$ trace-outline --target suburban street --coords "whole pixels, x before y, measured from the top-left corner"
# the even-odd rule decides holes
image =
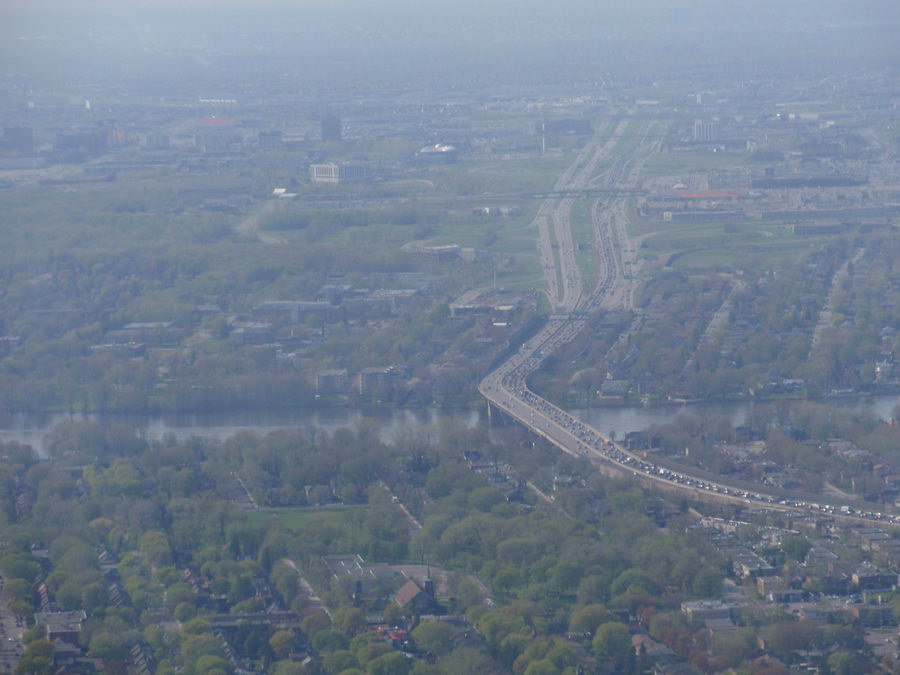
[[[9,607],[10,599],[4,588],[6,580],[0,577],[0,672],[12,672],[24,649],[22,638],[25,630],[22,620],[13,613]]]

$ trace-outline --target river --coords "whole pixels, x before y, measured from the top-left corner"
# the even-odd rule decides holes
[[[750,416],[754,406],[791,405],[793,401],[771,402],[754,402],[686,403],[687,404],[643,407],[629,406],[614,408],[601,408],[577,409],[572,411],[578,418],[594,427],[600,432],[608,435],[613,431],[619,437],[628,432],[643,430],[655,424],[663,424],[672,420],[676,415],[684,413],[702,417],[724,416],[735,426],[744,424]],[[839,409],[849,411],[868,411],[883,420],[889,420],[894,409],[900,402],[900,395],[890,394],[877,396],[836,398],[829,401]]]
[[[380,436],[385,442],[393,441],[397,432],[406,427],[432,427],[443,419],[453,419],[468,427],[476,426],[484,417],[485,407],[437,409],[345,408],[313,408],[290,410],[253,410],[213,413],[139,415],[135,414],[27,413],[13,413],[0,416],[0,442],[16,441],[30,445],[45,456],[45,436],[55,425],[68,421],[92,420],[131,425],[140,437],[154,442],[168,436],[181,440],[193,437],[203,437],[223,440],[238,432],[247,430],[262,434],[280,430],[295,431],[321,430],[330,432],[342,427],[352,426],[362,419],[370,419],[378,424]],[[618,436],[668,422],[681,412],[701,416],[725,416],[735,425],[743,424],[755,405],[771,405],[745,402],[699,403],[649,407],[633,406],[581,409],[571,411],[580,419],[606,434],[613,432]],[[889,419],[895,406],[900,405],[900,395],[834,399],[833,404],[844,410],[867,410],[883,419]]]

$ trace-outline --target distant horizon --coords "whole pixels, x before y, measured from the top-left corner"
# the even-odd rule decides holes
[[[204,87],[218,77],[222,84],[255,80],[255,67],[290,72],[299,65],[308,85],[337,82],[450,83],[455,87],[470,82],[501,84],[594,81],[598,74],[660,78],[713,70],[752,80],[770,76],[825,76],[839,72],[890,71],[900,65],[900,5],[893,0],[862,0],[851,7],[843,0],[798,0],[789,4],[768,0],[748,5],[741,0],[634,0],[626,4],[604,0],[558,0],[553,4],[537,0],[294,0],[82,0],[7,0],[0,10],[0,56],[8,73],[68,81],[109,78],[133,81],[145,76],[163,82],[176,66],[180,77],[171,84]],[[338,44],[339,58],[323,57]]]
[[[8,11],[62,11],[69,14],[82,14],[97,11],[110,11],[119,14],[145,10],[175,10],[180,11],[238,9],[257,11],[267,9],[285,10],[315,8],[324,9],[360,9],[375,10],[393,7],[446,8],[483,10],[504,6],[508,8],[526,10],[549,6],[540,0],[490,0],[486,2],[473,0],[79,0],[74,3],[70,0],[6,0],[0,13]],[[749,15],[772,11],[779,14],[805,8],[819,15],[835,12],[851,17],[878,12],[885,19],[900,20],[900,6],[892,0],[856,0],[851,7],[843,0],[796,0],[788,5],[778,0],[758,0],[751,4],[738,0],[633,0],[626,5],[610,0],[595,2],[588,0],[558,0],[551,9],[578,7],[614,13],[630,13],[655,9],[681,12],[714,10],[735,11]]]

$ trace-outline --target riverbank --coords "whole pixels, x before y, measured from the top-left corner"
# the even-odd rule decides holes
[[[57,412],[8,413],[0,416],[0,441],[15,441],[31,445],[42,455],[46,455],[46,436],[56,425],[66,422],[92,421],[130,426],[141,437],[152,442],[170,435],[179,440],[196,437],[224,440],[244,430],[264,434],[278,431],[315,433],[330,432],[368,420],[377,425],[379,437],[388,443],[402,430],[429,432],[445,420],[472,427],[486,421],[486,408],[481,404],[470,406],[401,408],[384,406],[327,406],[303,408],[277,408],[224,411],[212,413],[172,413],[160,414]],[[743,424],[753,412],[755,405],[770,405],[774,402],[730,401],[731,402],[670,404],[647,407],[639,405],[592,408],[575,408],[570,411],[580,419],[607,434],[614,432],[619,435],[669,422],[679,414],[726,417],[733,425]],[[866,410],[886,421],[900,402],[900,394],[869,397],[842,398],[831,400],[837,407],[847,410]]]
[[[718,404],[766,404],[782,402],[790,403],[805,402],[825,404],[837,401],[867,399],[877,397],[900,397],[900,386],[881,387],[877,392],[837,392],[821,397],[810,397],[804,394],[788,394],[765,396],[739,396],[705,399],[670,398],[666,399],[647,399],[635,400],[624,397],[612,397],[596,398],[591,401],[567,398],[560,407],[586,409],[600,409],[641,406],[650,408],[672,406]]]

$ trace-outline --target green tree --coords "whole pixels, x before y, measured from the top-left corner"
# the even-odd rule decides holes
[[[36,624],[25,632],[22,639],[24,644],[27,645],[36,640],[45,639],[47,635],[46,627],[40,624]]]
[[[703,597],[717,597],[721,591],[724,575],[721,570],[714,567],[708,566],[700,570],[695,576],[691,585],[691,589],[694,594]]]
[[[229,662],[221,656],[209,654],[206,654],[199,657],[194,664],[193,670],[196,675],[227,675],[234,672]]]
[[[453,633],[452,627],[445,622],[437,621],[424,621],[413,629],[412,636],[418,648],[423,652],[429,652],[437,656],[441,656],[450,652],[452,648],[452,644],[450,640]]]
[[[81,589],[81,606],[89,615],[99,608],[104,607],[109,603],[109,596],[106,584],[102,582],[98,581],[96,582],[84,584]]]
[[[286,604],[289,604],[296,595],[299,589],[299,576],[297,572],[284,561],[279,561],[274,564],[271,574],[271,577],[279,593]]]
[[[587,575],[580,581],[577,592],[577,599],[579,603],[586,604],[597,603],[605,597],[607,592],[608,581],[598,575]]]
[[[107,660],[122,660],[127,656],[128,650],[121,637],[109,632],[101,631],[96,633],[91,637],[89,645],[89,653],[92,657]]]
[[[165,594],[165,601],[168,608],[173,611],[182,603],[192,604],[196,601],[196,597],[188,584],[182,581],[178,581],[167,588]]]
[[[459,584],[457,590],[457,596],[460,607],[466,610],[481,605],[484,599],[484,595],[481,589],[474,582],[465,577]]]
[[[270,671],[272,675],[309,675],[309,670],[302,664],[291,661],[284,660],[276,662]]]
[[[808,620],[788,621],[780,621],[769,626],[766,633],[768,650],[776,654],[786,655],[795,650],[813,648],[818,628],[814,622]]]
[[[162,566],[171,565],[172,561],[172,554],[171,547],[164,532],[157,530],[151,530],[146,532],[141,536],[139,544],[139,549],[146,560],[153,566]]]
[[[206,655],[223,656],[221,642],[211,633],[196,635],[191,635],[185,639],[181,646],[181,652],[182,660],[187,664],[193,664],[197,662],[200,657]]]
[[[326,653],[347,649],[349,642],[348,638],[341,632],[335,629],[326,629],[318,632],[312,640],[313,646],[317,652]]]
[[[182,633],[185,635],[202,635],[210,633],[212,629],[211,625],[206,618],[198,616],[189,620],[182,625]]]
[[[735,668],[752,654],[756,643],[753,629],[743,628],[738,631],[730,632],[719,632],[714,635],[712,643],[712,650],[715,655],[721,658],[728,667]]]
[[[361,667],[366,667],[373,660],[385,654],[393,651],[393,648],[384,641],[378,642],[371,642],[353,650]]]
[[[620,662],[624,659],[626,651],[631,650],[631,638],[627,627],[619,622],[606,622],[599,626],[592,642],[593,653],[599,660],[611,660],[615,662]]]
[[[52,675],[55,671],[51,658],[45,656],[25,653],[19,660],[14,671],[16,675]]]
[[[861,649],[864,645],[864,641],[862,637],[852,626],[844,625],[829,625],[824,628],[822,636],[822,640],[824,644],[838,645],[850,649]]]
[[[497,670],[497,664],[491,660],[489,656],[480,650],[469,647],[461,647],[454,650],[437,662],[441,675],[459,675],[463,672],[467,675],[489,675]]]
[[[606,609],[604,605],[598,603],[594,603],[580,608],[574,611],[571,616],[569,624],[569,631],[574,632],[588,632],[592,635],[594,635],[598,627],[604,623],[614,621],[615,617]]]
[[[17,600],[8,602],[8,607],[11,613],[15,616],[21,617],[30,621],[33,617],[33,604],[26,602]]]
[[[860,654],[853,652],[839,651],[832,654],[828,657],[827,663],[829,671],[832,675],[855,675],[858,673],[870,672],[866,667],[866,659]]]
[[[180,602],[175,608],[173,614],[176,620],[182,623],[185,623],[196,617],[198,612],[197,607],[193,604],[189,602]]]
[[[499,570],[494,576],[493,581],[493,586],[498,593],[509,593],[511,589],[521,583],[521,576],[518,571],[510,566],[505,566]]]
[[[330,628],[331,624],[331,619],[323,612],[318,612],[305,617],[301,623],[301,631],[311,639],[319,632]]]
[[[399,652],[393,651],[392,652],[384,654],[374,659],[367,664],[367,673],[370,675],[407,675],[411,669],[411,660]]]
[[[803,561],[812,545],[804,535],[797,535],[787,535],[782,538],[781,547],[787,557],[792,560],[799,561]]]
[[[640,569],[629,569],[621,573],[610,586],[610,595],[614,597],[633,589],[639,592],[649,595],[654,595],[657,591],[656,585],[645,571]]]
[[[510,616],[499,611],[492,611],[483,615],[475,624],[484,637],[489,650],[495,657],[499,656],[503,641],[513,633],[523,633],[527,631],[524,619],[520,616]]]
[[[544,636],[533,639],[517,658],[513,664],[513,672],[518,675],[530,672],[550,672],[546,666],[552,667],[554,672],[559,672],[568,667],[574,665],[577,661],[576,651],[571,644],[561,638]]]
[[[560,671],[553,663],[550,659],[545,658],[531,662],[524,671],[524,675],[559,675]]]
[[[336,626],[349,635],[354,635],[365,629],[367,623],[365,614],[360,608],[354,607],[343,607],[334,612],[334,622]]]
[[[15,669],[16,675],[49,675],[54,672],[52,660],[53,650],[53,645],[48,639],[39,639],[31,642],[27,646]]]
[[[17,601],[26,602],[33,605],[35,597],[35,592],[31,583],[24,579],[20,578],[12,578],[5,582],[3,589],[10,601]]]
[[[470,492],[468,496],[468,503],[470,507],[476,510],[487,512],[504,500],[502,493],[494,487],[480,487]]]
[[[12,580],[13,578],[34,579],[40,573],[41,569],[39,562],[31,556],[18,551],[14,551],[0,556],[0,570],[6,578]]]
[[[277,659],[286,659],[294,648],[296,641],[293,631],[287,630],[278,630],[269,639],[269,645]]]
[[[326,671],[331,674],[335,675],[351,668],[357,668],[359,664],[353,652],[346,650],[339,650],[325,655],[323,662]]]

